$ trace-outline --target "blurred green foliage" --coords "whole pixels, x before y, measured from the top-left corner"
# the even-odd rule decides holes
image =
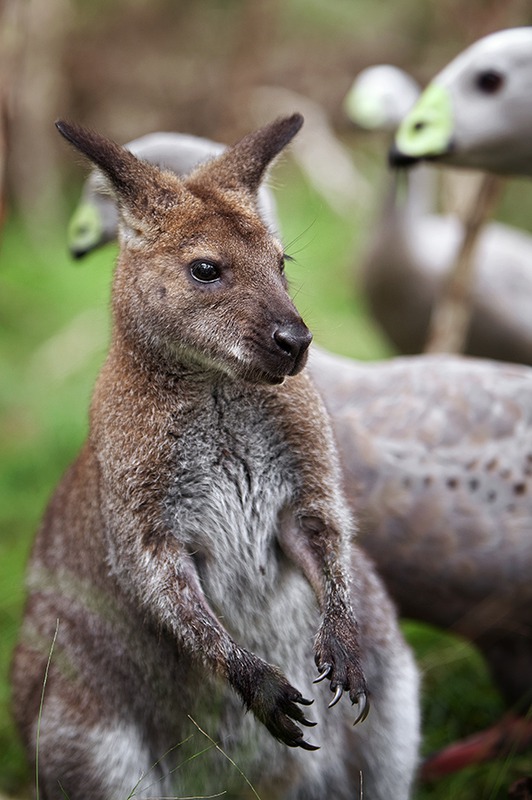
[[[106,347],[107,329],[106,311],[110,268],[110,252],[94,255],[91,264],[82,269],[74,267],[66,251],[63,231],[57,231],[55,236],[46,236],[39,246],[31,240],[18,220],[9,219],[2,233],[0,258],[0,465],[0,790],[16,790],[24,774],[21,755],[7,717],[8,697],[7,672],[23,601],[23,570],[33,535],[50,492],[81,443],[87,428],[87,409],[92,383]]]

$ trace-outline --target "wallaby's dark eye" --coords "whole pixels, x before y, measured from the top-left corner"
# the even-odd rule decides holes
[[[221,276],[221,272],[219,267],[211,262],[207,261],[195,261],[190,266],[190,273],[195,280],[202,283],[210,283],[219,280]]]
[[[494,70],[486,70],[479,73],[476,77],[475,82],[478,89],[486,94],[495,94],[500,90],[504,82],[503,76],[498,72]]]

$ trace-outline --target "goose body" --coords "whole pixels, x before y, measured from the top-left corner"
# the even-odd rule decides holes
[[[398,131],[391,154],[392,163],[407,164],[420,159],[436,159],[444,163],[502,174],[532,176],[532,105],[530,101],[532,93],[532,26],[498,31],[480,39],[451,61],[429,84],[415,105],[404,118]]]
[[[456,215],[435,213],[437,188],[435,170],[421,163],[406,174],[391,176],[387,194],[360,268],[362,284],[374,317],[399,352],[409,354],[420,353],[426,345],[432,310],[450,268],[457,256],[463,237],[463,225]],[[520,363],[532,364],[532,316],[529,311],[532,294],[532,236],[507,225],[491,222],[480,234],[474,259],[474,279],[471,322],[464,350],[470,355]],[[392,132],[415,102],[420,90],[414,80],[401,70],[390,65],[380,65],[364,70],[356,79],[344,103],[351,119],[366,128]],[[399,192],[398,180],[405,181],[404,192]]]
[[[403,617],[417,619],[465,636],[479,647],[509,707],[520,703],[526,710],[532,698],[532,538],[532,370],[527,367],[446,355],[402,357],[375,363],[358,363],[314,348],[311,359],[311,372],[332,415],[342,458],[347,493],[359,513],[361,529],[360,542],[376,563]]]
[[[430,756],[420,768],[420,780],[433,780],[471,765],[529,748],[532,744],[532,726],[528,720],[532,702],[532,535],[532,371],[528,367],[447,355],[404,357],[370,364],[359,363],[323,352],[313,352],[311,372],[331,412],[342,459],[344,485],[360,519],[360,543],[373,559],[402,617],[419,620],[466,637],[478,647],[509,711],[488,729],[446,747]]]

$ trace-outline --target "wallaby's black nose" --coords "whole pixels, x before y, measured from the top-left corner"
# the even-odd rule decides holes
[[[303,365],[302,360],[312,340],[312,334],[303,323],[296,323],[287,325],[274,331],[273,337],[278,347],[295,362],[295,372]]]

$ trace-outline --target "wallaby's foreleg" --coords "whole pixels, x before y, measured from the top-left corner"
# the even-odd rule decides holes
[[[335,694],[328,707],[334,706],[340,699],[344,691],[348,693],[352,703],[357,705],[353,724],[363,721],[369,712],[369,696],[366,680],[362,666],[358,624],[347,596],[347,586],[345,591],[336,589],[326,600],[321,625],[316,636],[315,645],[315,660],[319,673],[316,683],[326,679],[330,680],[330,688]]]
[[[131,596],[134,603],[144,608],[154,623],[170,633],[193,661],[200,663],[213,675],[226,679],[243,701],[245,706],[263,723],[274,737],[292,747],[316,749],[304,740],[300,725],[313,725],[306,718],[300,706],[311,704],[288,681],[280,670],[237,644],[222,625],[210,607],[201,587],[193,558],[183,550],[175,536],[161,530],[154,536],[152,531],[149,545],[146,538],[138,534],[117,539],[115,557],[119,563],[116,575],[124,577],[122,589]],[[127,547],[120,546],[123,541],[127,541]],[[135,580],[128,579],[134,574]]]
[[[357,707],[355,722],[362,721],[368,713],[369,705],[365,678],[362,668],[358,625],[350,599],[349,579],[334,554],[327,552],[328,546],[336,537],[334,530],[328,529],[320,517],[308,516],[284,521],[281,527],[280,544],[287,556],[300,567],[314,590],[322,616],[322,621],[315,640],[315,660],[319,673],[316,683],[328,678],[334,696],[329,707],[337,703],[344,691],[348,692],[351,700]]]
[[[318,681],[328,679],[334,695],[331,706],[338,702],[344,691],[348,692],[352,703],[357,705],[355,722],[363,720],[368,712],[369,706],[367,686],[361,663],[358,623],[351,602],[351,578],[344,565],[349,563],[351,538],[356,530],[341,490],[341,475],[335,452],[332,433],[326,413],[312,384],[302,376],[301,381],[291,386],[296,403],[302,404],[301,390],[313,394],[318,415],[309,414],[304,418],[300,417],[300,424],[286,429],[286,434],[293,452],[299,457],[300,490],[291,509],[287,510],[281,522],[279,541],[284,552],[302,570],[314,591],[322,616],[322,621],[315,640],[315,659],[319,674]]]

